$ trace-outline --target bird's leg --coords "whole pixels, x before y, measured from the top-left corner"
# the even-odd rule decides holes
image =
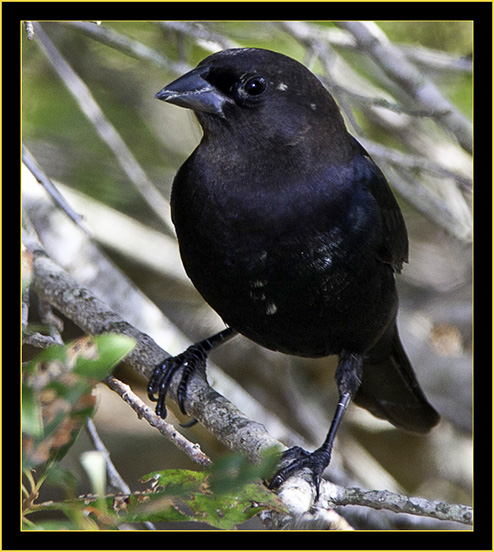
[[[188,384],[191,376],[195,371],[199,370],[205,374],[207,356],[211,351],[237,335],[237,332],[231,328],[227,328],[214,335],[190,346],[182,353],[176,356],[165,359],[161,364],[157,365],[149,381],[147,389],[149,400],[157,402],[156,411],[157,415],[166,419],[167,411],[165,402],[174,374],[182,368],[182,374],[181,379],[177,389],[177,397],[179,406],[182,412],[186,415],[185,404]]]
[[[319,487],[322,474],[325,469],[330,463],[332,450],[336,433],[346,411],[360,384],[362,371],[363,356],[342,351],[335,377],[339,392],[339,401],[332,420],[330,428],[325,440],[321,446],[311,453],[299,447],[294,447],[284,452],[282,456],[282,464],[286,465],[278,471],[269,485],[271,489],[276,488],[295,472],[305,467],[310,468],[316,490],[316,501],[319,497]]]

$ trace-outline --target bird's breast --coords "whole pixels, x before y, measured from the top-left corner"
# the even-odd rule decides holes
[[[172,212],[184,266],[195,287],[227,324],[265,347],[303,356],[319,356],[338,353],[347,343],[356,346],[352,339],[367,340],[365,326],[376,327],[375,318],[384,314],[374,312],[365,305],[386,304],[386,296],[394,290],[391,271],[374,257],[372,242],[377,225],[367,218],[365,206],[345,188],[332,187],[333,198],[329,198],[306,186],[293,186],[289,190],[252,180],[248,186],[236,179],[209,180],[204,184],[190,175],[186,178],[175,180],[172,198]],[[354,214],[357,207],[361,213],[356,224]]]

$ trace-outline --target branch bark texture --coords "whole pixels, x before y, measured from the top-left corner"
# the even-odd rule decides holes
[[[338,487],[333,495],[328,497],[328,501],[337,506],[357,505],[362,506],[367,506],[376,509],[384,509],[399,513],[405,513],[422,516],[431,517],[436,519],[452,521],[468,525],[472,525],[473,521],[473,511],[472,507],[459,504],[453,504],[440,501],[434,501],[418,497],[412,497],[395,493],[385,490],[364,490],[357,488],[348,488]]]

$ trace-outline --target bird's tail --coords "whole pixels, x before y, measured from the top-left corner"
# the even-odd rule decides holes
[[[366,409],[379,418],[385,419],[397,427],[409,431],[417,433],[424,433],[428,431],[438,423],[440,418],[437,412],[429,403],[418,383],[414,372],[401,343],[395,324],[378,343],[367,354],[364,362],[361,385],[354,399],[355,404]]]

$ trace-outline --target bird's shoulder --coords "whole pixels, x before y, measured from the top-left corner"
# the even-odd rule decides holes
[[[354,139],[358,153],[354,160],[358,167],[357,171],[360,187],[366,190],[372,197],[378,212],[381,229],[381,238],[377,256],[381,261],[391,265],[394,271],[400,272],[404,263],[408,262],[408,235],[405,222],[399,205],[383,173],[360,143]]]

